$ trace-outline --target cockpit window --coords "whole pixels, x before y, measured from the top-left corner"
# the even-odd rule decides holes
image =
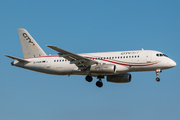
[[[168,57],[167,55],[163,54],[163,56]]]
[[[156,56],[161,57],[166,56],[164,57],[169,57],[167,55],[163,54],[156,54]]]

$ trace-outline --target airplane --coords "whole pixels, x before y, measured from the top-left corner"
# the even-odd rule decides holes
[[[58,55],[47,55],[33,38],[27,31],[26,29],[20,28],[18,30],[24,59],[8,55],[4,55],[15,60],[11,64],[15,66],[35,71],[48,74],[59,75],[86,75],[85,79],[89,82],[93,81],[93,77],[97,77],[98,81],[96,82],[96,86],[100,88],[103,86],[102,79],[106,77],[108,82],[119,83],[127,83],[131,81],[131,74],[128,72],[151,71],[155,71],[156,75],[156,81],[158,82],[160,81],[159,74],[163,70],[175,67],[177,63],[171,59],[166,55],[161,52],[152,50],[143,50],[127,51],[107,52],[91,53],[75,54],[52,45],[48,45],[46,46],[58,52]]]

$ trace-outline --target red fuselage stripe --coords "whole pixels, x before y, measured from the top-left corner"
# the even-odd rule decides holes
[[[108,60],[102,59],[97,59],[100,60],[112,63],[126,66],[148,66],[153,65],[159,63],[157,62],[149,64],[138,65],[128,64],[120,63]],[[87,58],[94,59],[91,57],[85,57]]]

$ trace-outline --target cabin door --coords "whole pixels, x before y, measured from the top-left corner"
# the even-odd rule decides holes
[[[148,52],[146,53],[146,57],[147,63],[153,62],[152,61],[152,52]]]
[[[48,58],[46,60],[46,66],[44,67],[49,68],[50,68],[51,64],[51,60],[52,59]]]

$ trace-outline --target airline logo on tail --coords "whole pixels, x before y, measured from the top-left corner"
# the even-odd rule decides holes
[[[22,34],[25,39],[26,37],[26,40],[30,41],[28,42],[34,44],[31,46],[35,46],[35,45],[31,40],[26,33],[24,33]]]

